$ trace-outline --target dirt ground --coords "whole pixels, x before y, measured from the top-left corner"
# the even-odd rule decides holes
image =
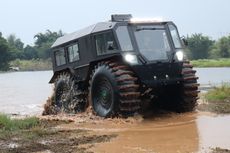
[[[144,115],[137,115],[127,118],[113,118],[104,119],[87,112],[75,115],[67,115],[63,114],[44,116],[38,116],[44,122],[45,122],[42,130],[35,129],[34,131],[23,131],[20,135],[11,136],[10,138],[0,139],[0,153],[6,153],[10,152],[15,153],[26,153],[30,152],[39,153],[190,153],[194,152],[205,153],[230,153],[230,135],[229,131],[230,127],[230,115],[219,115],[212,113],[198,110],[192,113],[178,114],[170,112],[160,111],[154,112],[156,111],[149,112]],[[30,132],[35,133],[35,135],[30,136]]]

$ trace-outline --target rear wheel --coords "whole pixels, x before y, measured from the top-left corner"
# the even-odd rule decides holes
[[[133,113],[139,110],[140,106],[140,97],[139,86],[136,82],[137,78],[135,78],[133,72],[126,66],[112,61],[103,62],[98,64],[95,68],[91,76],[89,93],[90,99],[94,112],[98,115],[103,117],[107,117],[115,115],[119,113],[124,115]]]
[[[71,75],[67,73],[62,73],[62,75],[61,73],[57,79],[56,78],[55,87],[54,101],[55,107],[56,107],[58,112],[71,113],[75,113],[80,112],[84,110],[86,106],[86,102],[85,95],[83,91],[79,89],[78,85],[75,82],[75,81]]]

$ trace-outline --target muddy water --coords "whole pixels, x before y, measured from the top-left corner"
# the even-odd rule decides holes
[[[93,132],[93,134],[114,134],[118,136],[109,142],[96,144],[91,150],[96,153],[159,153],[190,153],[192,152],[207,153],[211,152],[211,148],[221,147],[220,148],[230,149],[230,115],[221,116],[209,113],[201,112],[196,112],[194,113],[176,114],[172,113],[156,114],[147,117],[137,116],[126,119],[103,119],[91,117],[79,116],[75,116],[73,119],[75,123],[61,127],[77,129],[85,129]]]

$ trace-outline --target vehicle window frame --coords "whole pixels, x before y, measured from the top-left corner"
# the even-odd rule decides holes
[[[121,24],[123,25],[118,25],[114,30],[116,37],[118,43],[116,44],[118,44],[121,51],[126,52],[133,51],[135,47],[133,43],[132,36],[130,32],[129,25],[125,24],[126,25]],[[129,50],[124,50],[123,51],[122,46],[119,39],[118,32],[117,33],[118,28],[123,28],[121,27],[125,27],[127,31],[128,36],[127,34],[128,38],[129,36],[129,42],[131,46],[131,49]]]
[[[166,52],[167,60],[166,58],[164,59],[159,60],[162,61],[169,61],[169,52],[173,51],[172,50],[171,41],[170,33],[169,33],[167,28],[169,28],[164,24],[159,24],[147,23],[143,23],[145,24],[139,23],[141,24],[134,24],[130,26],[132,33],[133,34],[129,36],[133,37],[134,41],[134,46],[137,48],[138,52],[142,54],[141,49],[140,51],[140,46],[138,45],[138,41],[135,34],[135,29],[136,31],[137,26],[154,26],[158,27],[156,26],[162,27],[162,30],[165,30],[165,32],[167,39],[169,50],[165,51]],[[150,60],[145,56],[142,57],[150,63],[153,63],[159,61],[158,59],[154,59]]]
[[[73,63],[79,61],[81,59],[80,56],[80,50],[78,41],[73,43],[72,43],[69,45],[65,47],[65,51],[66,49],[67,55],[68,63]],[[77,50],[78,54],[78,59],[76,60],[70,61],[69,47],[73,47],[75,45],[79,46],[78,47],[78,52]]]
[[[54,54],[55,66],[58,67],[62,66],[67,64],[66,53],[65,48],[58,48],[60,49],[56,49],[54,52]],[[64,54],[63,58],[64,56],[64,61],[66,61],[62,64],[58,65],[57,62],[57,56],[56,56],[58,52],[61,52],[62,50]]]
[[[175,25],[171,23],[169,23],[168,26],[170,37],[172,41],[173,46],[175,49],[179,49],[183,48],[183,47],[180,37],[178,30],[176,26],[177,25]],[[176,46],[172,35],[170,26],[173,26],[175,28],[177,37],[178,37],[179,41],[178,42],[180,43],[180,47],[179,48]]]
[[[119,47],[117,42],[117,38],[116,38],[113,30],[108,30],[104,31],[93,34],[93,38],[96,54],[97,56],[101,56],[111,54],[113,53],[117,53],[119,51]],[[104,53],[98,54],[99,52],[98,53],[97,47],[96,36],[106,34],[107,33],[111,33],[114,41],[115,43],[116,49],[112,50],[114,51],[108,50],[106,48],[106,52]]]

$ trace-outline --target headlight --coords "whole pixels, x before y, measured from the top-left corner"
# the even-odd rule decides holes
[[[178,51],[176,52],[176,56],[178,60],[178,61],[182,61],[184,57],[184,53],[182,51]]]
[[[138,64],[137,56],[132,54],[128,54],[124,55],[124,58],[128,63],[133,64]]]

